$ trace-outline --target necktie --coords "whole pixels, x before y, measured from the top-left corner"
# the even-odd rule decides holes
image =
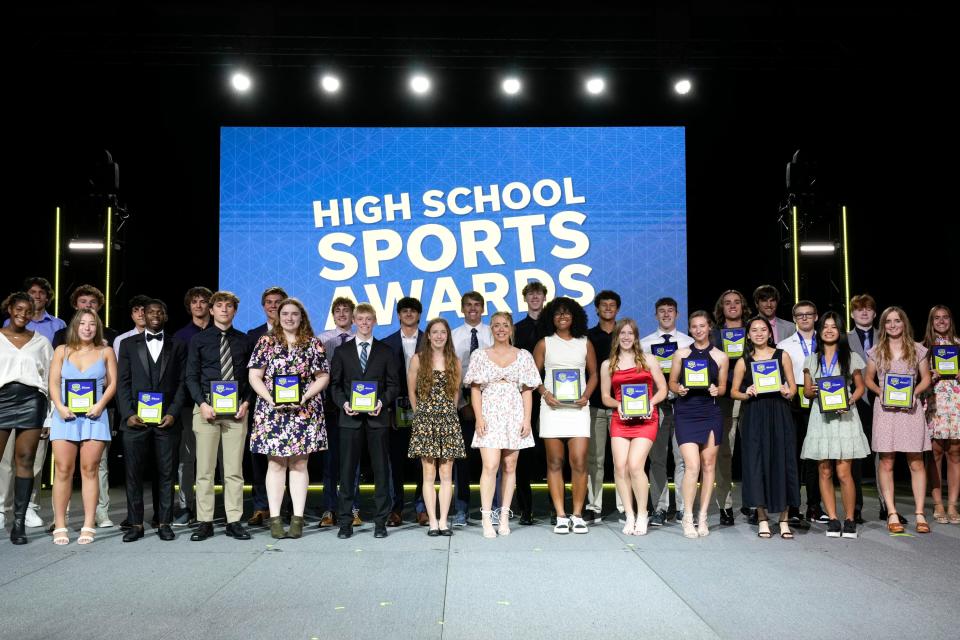
[[[147,333],[146,336],[146,341],[148,342],[152,340],[156,340],[161,341],[163,340],[164,336],[162,332],[154,334]]]
[[[220,341],[220,363],[221,375],[223,380],[233,380],[234,376],[234,371],[229,341],[226,332],[221,332]]]
[[[478,333],[476,328],[472,328],[471,330],[470,353],[472,354],[475,350],[479,348]]]
[[[339,336],[339,340],[340,340],[339,344],[341,345],[346,341],[348,337],[348,333],[340,333]]]
[[[661,337],[663,338],[665,344],[670,342],[671,335],[667,333],[663,333]]]
[[[864,350],[866,351],[870,349],[872,345],[871,336],[871,331],[868,330],[863,332],[864,336]]]
[[[361,342],[360,364],[363,371],[365,371],[367,366],[368,358],[368,348],[369,344],[366,342]]]

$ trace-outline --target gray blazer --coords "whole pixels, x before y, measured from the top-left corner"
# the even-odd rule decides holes
[[[864,347],[856,330],[853,330],[848,332],[847,336],[848,344],[852,352],[859,354],[865,363],[867,360],[867,356]],[[859,402],[868,408],[872,405],[869,397],[871,394],[869,391],[864,393]],[[865,376],[865,369],[861,373]]]
[[[796,325],[793,323],[778,317],[776,319],[776,332],[778,340],[776,341],[782,341],[796,333]]]

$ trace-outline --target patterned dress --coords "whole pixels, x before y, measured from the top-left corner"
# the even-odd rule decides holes
[[[924,414],[917,401],[910,410],[884,408],[881,397],[877,396],[874,401],[872,436],[872,449],[877,452],[919,452],[931,450],[931,443]],[[910,367],[907,362],[901,359],[889,363],[889,370],[881,370],[876,355],[876,345],[868,351],[868,359],[873,361],[877,369],[878,384],[882,387],[885,373],[890,373],[918,375],[916,367]],[[916,355],[918,362],[927,357],[928,350],[919,343],[915,343]]]
[[[939,378],[934,386],[933,393],[927,398],[926,409],[926,420],[931,439],[960,439],[960,381],[957,377]],[[938,336],[937,344],[950,344],[948,340]]]
[[[305,455],[328,448],[321,393],[294,409],[271,407],[261,398],[257,397],[250,440],[250,451],[257,453],[279,457]],[[329,367],[321,341],[314,336],[305,346],[289,348],[268,334],[260,338],[253,350],[249,364],[249,368],[264,369],[264,382],[268,390],[273,394],[273,380],[275,376],[300,375],[302,396],[316,372],[329,373]]]
[[[426,398],[418,399],[411,429],[408,457],[413,458],[427,457],[443,460],[466,457],[466,450],[455,403],[446,393],[447,375],[446,371],[433,370],[433,383]]]
[[[482,436],[475,432],[471,448],[520,449],[536,446],[532,432],[525,437],[521,437],[524,410],[521,392],[523,387],[538,388],[541,380],[532,356],[527,350],[517,350],[516,359],[505,367],[501,367],[492,361],[485,350],[474,351],[464,382],[465,385],[479,384],[481,391],[482,414],[486,422],[486,434]]]

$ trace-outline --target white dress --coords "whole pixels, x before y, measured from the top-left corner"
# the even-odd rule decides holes
[[[539,436],[545,438],[590,437],[590,420],[589,405],[578,407],[574,405],[551,408],[541,397]],[[548,390],[552,390],[553,378],[553,369],[579,369],[581,378],[581,389],[585,389],[586,381],[585,367],[587,354],[587,337],[564,340],[554,335],[545,337],[544,376],[544,385]]]
[[[464,382],[468,385],[476,383],[480,385],[482,397],[482,413],[488,428],[484,437],[475,432],[472,444],[472,448],[521,449],[535,446],[533,435],[521,438],[524,409],[521,393],[524,387],[536,389],[540,384],[540,377],[531,354],[525,350],[518,350],[516,359],[505,367],[500,367],[489,358],[486,348],[474,351]]]

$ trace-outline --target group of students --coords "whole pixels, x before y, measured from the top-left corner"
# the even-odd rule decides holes
[[[915,342],[909,319],[898,306],[885,309],[875,329],[876,304],[868,294],[852,298],[850,311],[856,327],[847,333],[837,312],[819,314],[813,301],[795,303],[792,323],[776,317],[780,294],[768,284],[754,291],[755,317],[742,293],[731,289],[721,294],[713,311],[689,314],[689,335],[677,331],[678,304],[669,297],[655,302],[656,331],[641,337],[636,320],[617,317],[622,302],[617,292],[601,291],[594,301],[599,323],[590,329],[584,307],[569,297],[553,298],[541,282],[529,282],[522,291],[528,315],[515,323],[509,311],[497,311],[483,324],[483,295],[468,291],[460,301],[464,323],[455,328],[437,317],[420,330],[421,301],[407,297],[396,303],[400,329],[384,339],[373,338],[376,316],[373,306],[338,297],[331,306],[335,328],[315,334],[303,303],[274,286],[260,297],[267,322],[245,334],[232,326],[240,301],[231,292],[192,287],[183,299],[192,321],[173,335],[166,330],[167,305],[139,295],[129,303],[134,329],[117,337],[101,324],[102,292],[86,284],[70,296],[75,313],[68,326],[45,311],[53,293],[45,279],[31,278],[1,305],[8,316],[0,335],[0,451],[11,450],[13,473],[0,471],[0,493],[13,494],[12,543],[26,544],[26,526],[37,526],[35,495],[47,431],[54,456],[54,544],[71,542],[66,524],[76,459],[80,458],[84,520],[77,544],[91,544],[104,521],[105,449],[111,439],[111,415],[123,434],[127,500],[124,542],[144,537],[143,474],[152,461],[154,521],[160,540],[175,540],[174,526],[193,525],[191,541],[214,536],[214,476],[220,451],[227,536],[250,539],[243,517],[243,453],[249,449],[255,509],[247,525],[269,525],[273,538],[303,536],[309,455],[323,455],[323,527],[339,525],[338,538],[350,538],[360,521],[357,496],[361,449],[369,452],[375,488],[374,537],[403,522],[403,472],[412,459],[420,462],[415,518],[431,536],[446,536],[467,523],[470,499],[469,450],[479,450],[483,537],[508,536],[515,492],[521,525],[534,525],[531,484],[542,445],[555,534],[584,533],[601,520],[605,455],[609,439],[624,534],[641,535],[665,523],[670,499],[665,462],[673,449],[678,519],[687,538],[707,536],[710,501],[716,499],[722,525],[734,525],[731,466],[734,442],[741,447],[743,511],[763,539],[773,536],[768,516],[776,514],[779,536],[793,538],[792,527],[822,520],[829,537],[856,537],[862,509],[861,461],[876,451],[880,512],[892,534],[905,530],[894,500],[893,467],[897,451],[905,453],[911,473],[917,532],[930,532],[923,512],[929,473],[937,522],[960,524],[960,388],[955,374],[957,337],[951,311],[940,304],[931,309],[923,343]],[[939,483],[943,458],[947,458],[948,498],[945,510]],[[567,509],[564,466],[570,465],[572,502]],[[799,514],[801,482],[807,490],[806,519]],[[281,513],[287,491],[292,511],[288,528]],[[839,482],[844,521],[837,509],[833,474]],[[176,483],[180,513],[173,513]]]

